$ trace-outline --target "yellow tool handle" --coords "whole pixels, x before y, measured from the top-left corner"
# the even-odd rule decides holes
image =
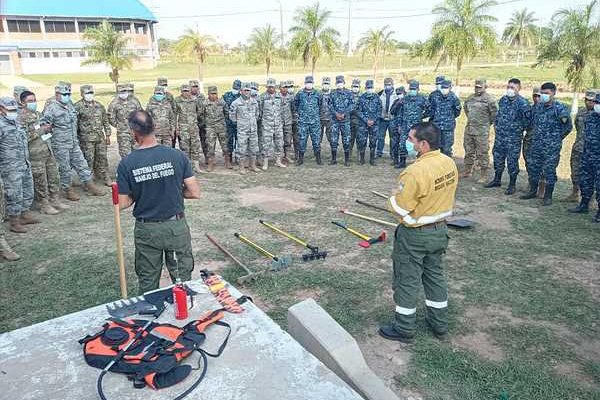
[[[259,221],[259,222],[276,232],[301,245],[305,247],[309,247],[307,243],[299,239],[280,229],[262,220]]]
[[[351,228],[346,227],[347,230],[358,237],[366,241],[370,240],[370,237],[367,236]]]
[[[236,234],[237,237],[243,242],[249,245],[259,252],[268,257],[272,259],[276,259],[276,256],[260,246],[254,243],[242,235],[240,234]]]

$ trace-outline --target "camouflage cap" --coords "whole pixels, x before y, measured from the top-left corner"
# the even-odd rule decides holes
[[[239,90],[250,90],[251,88],[251,83],[249,82],[245,82],[241,84],[241,89]]]
[[[402,94],[400,93],[405,94],[406,92],[405,88],[404,86],[400,86],[395,89],[397,90],[395,90],[397,94]]]
[[[371,79],[367,80],[366,80],[365,84],[365,88],[367,89],[371,89],[374,88],[374,81]]]
[[[61,93],[70,94],[71,92],[71,87],[70,85],[58,84],[60,85],[55,86],[55,93]]]
[[[199,87],[199,81],[197,80],[190,80],[189,83],[190,87]]]
[[[236,90],[240,90],[242,87],[242,82],[238,79],[237,79],[233,81],[232,85],[232,89]]]
[[[279,86],[283,88],[284,86],[285,88],[289,87],[289,81],[287,80],[283,80],[279,82]]]
[[[259,86],[260,85],[256,82],[252,81],[251,83],[250,81],[250,85],[251,89],[258,90]]]
[[[125,85],[128,91],[130,92],[134,92],[134,84],[132,83],[126,83]]]
[[[418,90],[419,88],[419,81],[417,80],[410,80],[409,83],[409,90]]]
[[[166,86],[168,85],[168,81],[167,78],[163,77],[159,77],[158,79],[157,77],[157,85],[160,86]]]
[[[596,96],[596,91],[589,89],[590,90],[586,90],[585,95],[585,99],[588,100],[595,100]]]
[[[290,80],[288,81],[289,87],[294,87],[295,83],[294,84],[294,80]]]
[[[533,87],[533,89],[532,94],[535,95],[541,95],[541,91],[540,87]]]
[[[17,108],[17,104],[16,100],[12,97],[4,96],[5,97],[0,97],[0,106],[8,110],[16,110]]]
[[[23,92],[28,90],[28,88],[24,86],[14,86],[13,90],[13,94],[17,99]]]
[[[128,85],[123,83],[119,83],[121,84],[117,84],[117,92],[124,92],[128,91]]]
[[[441,83],[445,80],[445,76],[441,75],[437,76],[436,76],[435,80],[435,84],[437,85],[439,84],[443,84]]]
[[[392,78],[390,77],[388,77],[384,79],[384,85],[393,85],[393,83],[394,83]]]
[[[475,80],[475,87],[486,87],[486,80],[481,78]]]
[[[82,94],[94,93],[94,89],[92,85],[87,84],[85,85],[81,85],[80,90],[81,94],[84,95]]]
[[[356,78],[352,80],[352,87],[360,87],[360,79]]]
[[[66,81],[59,81],[57,84],[57,86],[63,86],[67,87],[70,92],[71,90],[71,86],[72,86],[70,82]]]
[[[598,93],[596,93],[594,100],[595,103],[600,103],[600,92]]]
[[[304,80],[305,85],[307,83],[314,83],[314,79],[313,76],[306,76]]]
[[[267,79],[266,87],[275,87],[276,85],[277,84],[275,79],[271,78]]]
[[[444,88],[451,88],[452,84],[450,80],[445,79],[441,84],[441,87]]]
[[[337,76],[336,77],[336,84],[339,83],[345,83],[345,80],[343,75],[339,75]]]
[[[154,89],[154,93],[158,93],[165,94],[165,88],[163,86],[157,85]]]
[[[330,84],[331,82],[331,81],[330,77],[323,77],[322,80],[322,84]]]
[[[209,86],[208,88],[208,92],[209,96],[211,94],[217,94],[218,92],[217,86]]]
[[[188,92],[191,91],[191,86],[188,84],[182,84],[180,88],[180,90],[181,92],[188,91]]]

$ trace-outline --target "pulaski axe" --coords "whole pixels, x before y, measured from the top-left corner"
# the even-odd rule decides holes
[[[282,256],[278,257],[271,253],[267,250],[252,241],[239,233],[234,233],[234,236],[238,238],[238,239],[252,248],[259,253],[271,259],[271,266],[272,270],[278,270],[286,268],[291,265],[292,261],[290,256]]]
[[[358,243],[358,245],[364,248],[369,248],[373,244],[386,241],[386,232],[382,231],[380,235],[376,237],[372,238],[356,230],[349,227],[343,222],[331,221],[334,225],[336,225],[340,227],[363,240]]]
[[[302,255],[302,261],[309,261],[321,259],[325,259],[327,255],[327,251],[319,251],[319,248],[308,243],[278,228],[263,220],[259,220],[260,223],[265,226],[276,232],[310,250],[311,251]]]

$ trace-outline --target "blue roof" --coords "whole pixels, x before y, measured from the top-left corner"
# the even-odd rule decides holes
[[[92,0],[0,0],[0,15],[15,16],[27,16],[94,18],[133,19],[157,21],[157,19],[149,9],[138,0],[102,0],[100,1]]]

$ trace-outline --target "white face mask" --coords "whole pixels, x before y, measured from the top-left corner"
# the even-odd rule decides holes
[[[330,86],[330,84],[323,84],[322,87],[323,90],[325,91],[329,90]]]
[[[343,89],[344,87],[344,83],[337,83],[336,85],[337,89]]]
[[[374,93],[374,89],[373,88],[369,88],[365,90],[367,91],[366,92],[370,94]]]
[[[128,92],[121,92],[119,93],[118,94],[119,98],[125,100],[128,98],[129,94]]]
[[[594,104],[594,107],[593,108],[596,113],[600,114],[600,104]]]
[[[92,93],[87,93],[89,94],[84,94],[84,96],[83,96],[85,101],[90,102],[94,99],[94,94]]]
[[[441,84],[436,84],[436,88],[437,90],[441,90]]]
[[[450,89],[448,88],[443,88],[442,90],[441,88],[441,93],[444,95],[448,95],[450,91]]]
[[[7,119],[11,121],[15,121],[17,118],[17,112],[15,111],[7,111],[6,116]]]
[[[511,88],[508,88],[506,92],[506,95],[509,97],[514,97],[516,94],[515,90]]]
[[[403,99],[404,95],[405,94],[402,93],[398,94],[398,99]]]
[[[357,87],[352,87],[352,91],[353,93],[357,93],[359,92],[359,88]]]
[[[306,82],[305,87],[307,90],[312,90],[313,88],[313,83],[307,83]]]

